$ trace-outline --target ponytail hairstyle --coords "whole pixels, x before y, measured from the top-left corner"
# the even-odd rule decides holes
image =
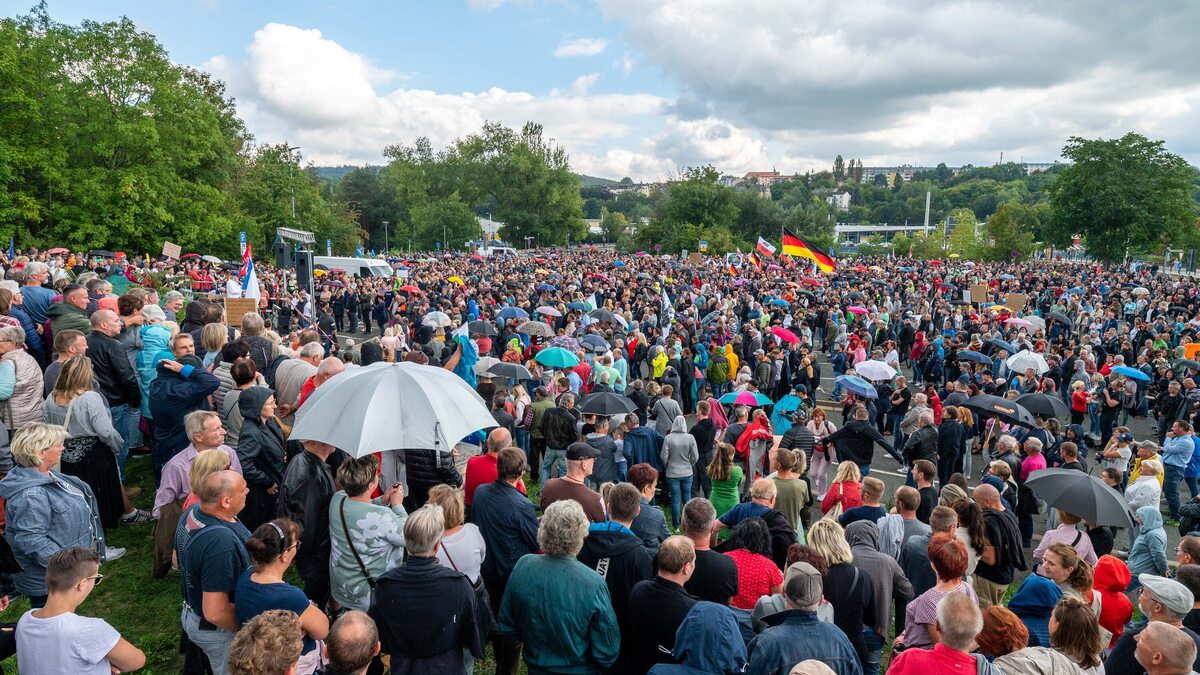
[[[258,527],[247,541],[245,545],[255,566],[259,567],[273,563],[288,550],[298,546],[301,529],[299,523],[287,518],[279,518],[263,524]]]

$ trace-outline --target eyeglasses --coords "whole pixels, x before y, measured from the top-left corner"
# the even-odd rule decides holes
[[[106,576],[102,574],[97,574],[89,577],[85,577],[85,580],[92,580],[94,583],[94,585],[98,585],[103,579]]]

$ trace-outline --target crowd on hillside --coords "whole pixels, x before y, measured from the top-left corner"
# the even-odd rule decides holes
[[[23,596],[31,607],[0,639],[0,655],[16,654],[21,673],[128,672],[144,666],[144,652],[102,619],[75,613],[125,551],[105,543],[114,527],[144,528],[152,569],[119,568],[122,574],[178,578],[185,673],[458,673],[482,669],[488,645],[496,673],[570,673],[1115,673],[1187,674],[1200,665],[1200,441],[1192,430],[1200,420],[1200,298],[1194,281],[1156,271],[1057,261],[993,263],[861,259],[820,274],[798,259],[682,259],[588,249],[539,251],[498,259],[459,254],[391,260],[408,278],[362,278],[343,270],[323,270],[310,293],[291,271],[258,264],[259,310],[230,318],[221,299],[244,294],[239,265],[87,255],[58,249],[0,258],[0,497],[4,498],[0,609]],[[289,438],[315,391],[352,369],[399,362],[450,370],[472,387],[495,420],[451,448],[380,448],[357,458],[327,443]],[[1094,475],[1132,514],[1125,523],[1097,522],[1042,500],[1029,481],[1053,467]],[[1028,418],[990,413],[975,402],[987,396],[1031,407]],[[129,477],[142,462],[155,491],[144,495]],[[892,491],[873,471],[902,472],[906,484]],[[1185,535],[1168,551],[1168,529]]]

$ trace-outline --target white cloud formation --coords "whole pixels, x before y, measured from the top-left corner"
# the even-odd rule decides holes
[[[601,38],[580,38],[562,42],[554,51],[554,55],[558,57],[593,56],[601,54],[606,48],[608,44],[608,40]]]

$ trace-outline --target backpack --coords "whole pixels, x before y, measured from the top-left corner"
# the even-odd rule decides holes
[[[531,403],[525,405],[524,412],[520,421],[520,425],[527,430],[531,430],[532,428],[535,412]]]

